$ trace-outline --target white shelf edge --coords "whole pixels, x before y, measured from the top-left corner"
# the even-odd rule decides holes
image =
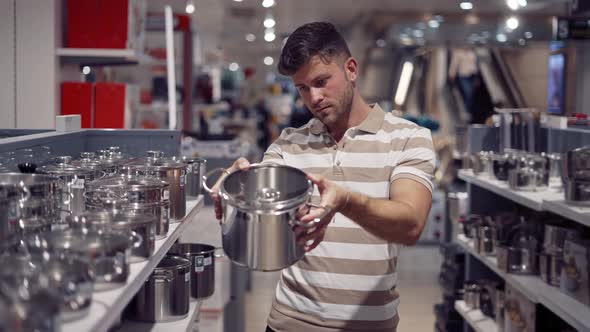
[[[464,301],[460,300],[455,301],[454,308],[464,319],[476,332],[497,332],[498,330],[497,325],[493,319],[484,315],[479,309],[472,309],[468,307]]]
[[[161,322],[151,323],[130,321],[124,320],[122,326],[116,332],[140,332],[138,331],[147,332],[192,332],[194,327],[197,323],[200,312],[202,301],[191,299],[189,306],[189,314],[184,318],[179,320],[167,322]]]
[[[540,211],[542,210],[542,198],[538,197],[543,193],[531,193],[517,192],[513,191],[504,183],[494,180],[485,179],[479,176],[475,176],[471,170],[461,169],[458,173],[458,177],[466,182],[474,184],[482,188],[486,189],[511,200],[535,210]]]
[[[478,255],[469,241],[463,234],[459,234],[455,241],[470,254],[485,264],[509,284],[521,292],[532,302],[541,304],[561,318],[566,322],[579,331],[586,331],[590,330],[590,307],[562,292],[557,288],[546,283],[538,276],[522,276],[506,273],[498,269],[495,258]]]
[[[590,227],[590,207],[579,207],[571,206],[566,203],[564,199],[559,200],[546,200],[543,202],[544,210],[554,213],[567,218],[583,225]]]
[[[173,244],[180,236],[182,232],[195,218],[204,205],[204,199],[202,195],[193,200],[187,201],[187,209],[188,213],[182,221],[178,223],[171,224],[169,230],[167,237],[156,241],[156,247],[153,255],[149,260],[142,262],[130,264],[130,270],[127,282],[124,286],[108,291],[93,293],[93,306],[96,307],[95,303],[106,307],[105,311],[90,310],[87,316],[77,320],[62,324],[62,332],[95,331],[107,331],[110,326],[118,319],[125,307],[139,290],[143,283],[148,277]]]
[[[73,63],[85,63],[97,65],[122,64],[135,64],[139,63],[148,64],[152,63],[154,59],[148,55],[134,49],[113,49],[91,48],[57,48],[55,54],[61,58],[64,62]]]

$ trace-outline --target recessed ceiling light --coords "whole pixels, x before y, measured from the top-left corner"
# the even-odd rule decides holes
[[[462,1],[459,6],[463,10],[469,10],[473,9],[473,3],[469,1]]]
[[[275,5],[275,1],[273,0],[263,0],[262,2],[262,6],[265,8],[269,8]]]
[[[256,40],[256,36],[254,34],[250,33],[248,33],[245,37],[245,39],[249,42],[254,42]]]
[[[269,17],[264,20],[263,24],[265,28],[271,28],[275,26],[276,22],[272,17]]]
[[[229,66],[229,70],[232,71],[237,71],[239,69],[239,65],[235,62],[232,62]]]
[[[511,17],[506,20],[506,27],[510,30],[514,30],[518,28],[519,24],[519,20],[515,17]]]
[[[88,75],[91,71],[91,68],[88,66],[84,66],[82,70],[82,71],[84,75]]]
[[[187,3],[186,6],[185,10],[187,14],[191,14],[194,13],[195,9],[195,5],[191,1]]]
[[[525,38],[529,39],[533,38],[533,33],[529,31],[528,31],[524,33]]]
[[[525,46],[526,44],[526,40],[522,38],[520,38],[518,42],[520,44],[518,45]]]
[[[235,2],[241,2],[244,0],[232,0]]]
[[[274,59],[272,57],[268,56],[266,56],[263,61],[265,65],[270,66],[274,63]]]
[[[377,47],[378,47],[382,48],[386,46],[386,41],[383,39],[377,39],[376,42]]]
[[[267,32],[266,30],[264,37],[265,41],[270,42],[274,41],[276,37],[274,30],[270,29],[269,28]]]
[[[420,30],[414,30],[413,32],[413,36],[417,38],[420,38],[424,37],[424,31]]]
[[[503,43],[507,41],[507,36],[503,33],[498,33],[496,36],[496,40],[499,42]]]

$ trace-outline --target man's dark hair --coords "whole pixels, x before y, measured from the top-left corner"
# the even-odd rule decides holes
[[[298,28],[289,36],[280,56],[278,67],[280,73],[288,76],[292,75],[304,65],[315,55],[319,55],[323,61],[328,62],[335,56],[345,55],[347,59],[351,54],[345,40],[337,30],[333,24],[326,22],[314,22],[303,25]]]

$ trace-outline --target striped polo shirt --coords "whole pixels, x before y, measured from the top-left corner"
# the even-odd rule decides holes
[[[399,302],[399,296],[395,289],[397,281],[396,268],[398,245],[381,239],[371,234],[338,212],[327,228],[324,240],[295,264],[283,270],[276,291],[268,321],[269,326],[278,331],[326,332],[331,331],[395,331],[398,321],[397,309]],[[315,118],[300,128],[287,128],[265,153],[263,162],[272,162],[296,167],[308,173],[319,174],[352,191],[359,192],[374,198],[389,199],[390,184],[396,179],[407,178],[419,182],[431,191],[435,159],[430,131],[413,123],[385,112],[376,104],[366,118],[359,126],[348,129],[339,143],[329,135],[325,126]],[[319,201],[319,194],[316,187],[312,200]]]

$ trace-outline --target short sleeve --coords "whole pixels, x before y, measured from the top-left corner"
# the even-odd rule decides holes
[[[397,179],[406,178],[414,180],[424,185],[432,192],[433,190],[433,181],[436,159],[430,130],[424,128],[420,128],[413,133],[407,140],[401,153],[393,170],[390,179],[390,184]]]

